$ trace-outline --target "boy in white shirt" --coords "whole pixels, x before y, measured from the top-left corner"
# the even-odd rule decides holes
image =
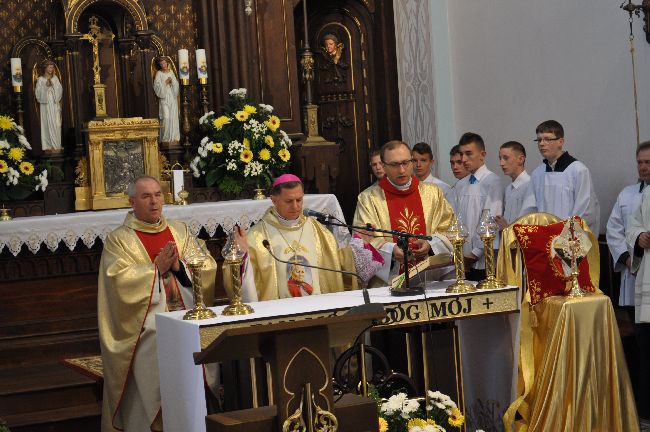
[[[504,215],[494,217],[501,230],[506,227],[522,216],[536,211],[535,198],[530,181],[530,177],[525,169],[526,151],[524,147],[521,143],[514,141],[510,141],[501,145],[499,152],[499,162],[503,173],[512,179],[512,183],[506,187],[504,201]]]
[[[431,148],[427,143],[421,142],[412,147],[412,157],[414,164],[414,168],[415,174],[419,181],[435,184],[442,190],[444,194],[447,194],[450,189],[449,185],[443,181],[432,175],[432,169],[435,162]]]

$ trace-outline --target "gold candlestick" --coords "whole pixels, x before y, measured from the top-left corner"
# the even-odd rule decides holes
[[[0,221],[9,221],[13,219],[9,213],[9,209],[5,208],[4,206],[4,204],[0,210]]]
[[[578,281],[579,271],[577,263],[578,254],[581,254],[581,245],[580,240],[575,234],[574,218],[570,218],[570,228],[571,236],[569,240],[569,250],[571,254],[571,288],[568,296],[573,298],[584,297],[586,294],[580,286]]]
[[[222,254],[224,258],[224,265],[228,265],[230,269],[233,297],[230,304],[223,310],[222,314],[227,316],[236,315],[245,315],[253,313],[254,309],[249,305],[243,303],[241,297],[241,281],[240,268],[243,261],[244,253],[235,240],[234,231],[229,234],[228,240],[222,250]],[[234,229],[238,229],[236,226]]]
[[[201,270],[207,258],[207,254],[198,243],[198,239],[194,238],[189,240],[190,242],[186,251],[186,262],[192,273],[192,283],[194,302],[194,308],[187,311],[182,320],[202,320],[218,317],[213,311],[207,308],[204,303],[202,291]]]
[[[454,259],[456,275],[456,281],[447,287],[446,292],[449,293],[467,293],[477,291],[473,284],[468,283],[465,279],[464,259],[463,250],[463,246],[468,233],[466,228],[458,218],[451,225],[446,235],[454,247],[453,257]]]
[[[480,289],[489,289],[502,288],[506,286],[505,284],[497,279],[495,275],[494,250],[493,245],[495,238],[495,234],[489,233],[491,234],[483,235],[480,237],[484,244],[484,251],[486,275],[486,279],[478,283],[477,288]]]

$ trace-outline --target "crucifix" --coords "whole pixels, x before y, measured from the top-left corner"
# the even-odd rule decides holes
[[[93,57],[93,67],[94,83],[93,87],[94,91],[95,113],[95,118],[99,119],[107,117],[105,93],[106,85],[101,83],[100,73],[101,69],[99,62],[99,41],[102,39],[113,39],[113,34],[105,35],[101,33],[101,29],[98,24],[98,18],[95,16],[91,16],[89,20],[89,29],[88,33],[82,35],[81,39],[86,40],[92,45]]]

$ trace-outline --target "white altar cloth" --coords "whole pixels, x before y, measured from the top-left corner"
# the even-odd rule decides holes
[[[316,314],[331,315],[336,312],[342,313],[350,308],[363,304],[362,291],[356,290],[315,296],[283,299],[251,303],[255,313],[243,316],[221,316],[224,306],[210,308],[218,314],[217,318],[199,321],[182,321],[183,311],[156,314],[157,341],[163,421],[167,432],[204,432],[207,412],[201,367],[194,364],[193,354],[206,347],[210,341],[202,340],[201,329],[233,328],[238,325],[263,325],[270,319],[302,315]],[[443,316],[436,314],[431,321],[460,319],[489,314],[518,312],[520,304],[519,288],[514,287],[492,290],[482,290],[475,293],[462,295],[445,293],[445,289],[452,281],[427,283],[426,295],[398,297],[391,296],[387,287],[368,290],[371,302],[383,304],[387,310],[403,309],[408,312],[410,306],[418,302],[425,303],[425,310],[440,312],[442,303],[460,301],[461,308],[449,307],[453,313]],[[403,320],[396,320],[388,325],[406,325],[427,319],[421,315],[415,320],[409,320],[405,312]],[[465,314],[469,298],[477,300],[471,312]],[[489,296],[494,297],[495,303],[490,303]],[[510,339],[510,333],[502,336]],[[214,339],[217,332],[211,331]],[[480,302],[488,298],[486,303]],[[430,306],[436,304],[436,309]]]
[[[61,241],[67,246],[69,250],[74,250],[79,239],[90,249],[98,237],[103,241],[110,232],[122,224],[126,214],[130,209],[116,209],[114,210],[92,211],[56,215],[23,217],[0,223],[0,253],[6,247],[15,257],[19,253],[24,243],[33,254],[38,252],[44,243],[51,252],[56,251]],[[219,227],[223,227],[224,231],[229,232],[237,225],[247,228],[260,219],[271,203],[270,199],[263,200],[236,200],[216,202],[197,203],[186,206],[165,205],[163,211],[166,217],[185,221],[195,236],[204,227],[209,235],[213,236]],[[305,195],[304,207],[330,214],[342,220],[344,219],[340,205],[334,195],[330,194]],[[337,227],[334,232],[339,242],[343,242],[347,231],[343,228]]]

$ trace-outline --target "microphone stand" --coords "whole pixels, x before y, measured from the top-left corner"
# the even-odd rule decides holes
[[[369,294],[364,282],[357,273],[349,271],[327,268],[294,261],[285,260],[281,259],[274,254],[271,248],[270,242],[268,240],[264,239],[262,243],[263,245],[274,259],[279,262],[287,264],[298,264],[304,267],[312,268],[320,270],[340,273],[356,277],[362,289],[364,305],[354,307],[349,310],[346,314],[362,313],[379,311],[383,311],[384,309],[383,305],[378,303],[371,303],[370,301]]]
[[[394,289],[390,288],[391,295],[400,296],[416,295],[424,293],[424,287],[419,286],[415,287],[410,287],[410,281],[408,265],[410,252],[409,245],[409,239],[413,238],[426,240],[428,241],[433,240],[431,236],[407,233],[408,232],[393,230],[387,230],[375,228],[368,224],[364,227],[355,226],[350,224],[346,224],[339,221],[334,223],[330,218],[320,217],[315,217],[319,222],[323,224],[348,228],[353,231],[365,230],[366,231],[387,234],[397,237],[397,245],[404,253],[404,272],[405,280],[402,288],[398,289]]]

